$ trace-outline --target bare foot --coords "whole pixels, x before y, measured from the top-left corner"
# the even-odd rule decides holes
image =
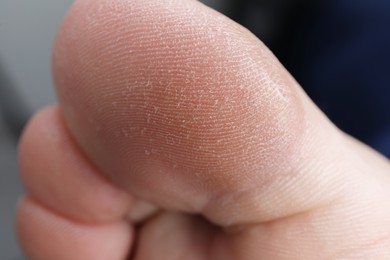
[[[59,34],[54,53],[54,72],[60,105],[43,110],[34,117],[25,132],[20,147],[20,160],[22,175],[28,191],[18,210],[18,231],[21,243],[29,259],[88,259],[183,260],[330,259],[390,259],[390,163],[375,152],[340,132],[313,104],[294,80],[264,45],[244,28],[198,2],[190,0],[80,0],[75,2]]]

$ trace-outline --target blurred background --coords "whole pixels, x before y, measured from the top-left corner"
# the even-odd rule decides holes
[[[17,162],[17,139],[21,130],[27,119],[33,112],[46,105],[55,102],[50,73],[50,62],[51,48],[57,28],[64,14],[72,1],[68,0],[57,1],[45,0],[32,1],[22,0],[0,0],[0,7],[0,260],[23,259],[22,254],[18,246],[14,232],[14,214],[17,201],[23,191],[22,186],[19,181]]]
[[[390,24],[390,1],[376,0],[369,1],[357,0],[233,0],[202,0],[207,4],[231,17],[248,28],[263,40],[301,84],[317,104],[340,128],[370,145],[385,155],[390,157],[390,34],[388,28]],[[0,260],[23,259],[14,234],[14,214],[17,201],[23,190],[18,176],[17,157],[17,141],[27,119],[38,109],[55,102],[55,98],[50,72],[51,49],[57,29],[72,0],[39,0],[35,1],[21,0],[0,0]]]

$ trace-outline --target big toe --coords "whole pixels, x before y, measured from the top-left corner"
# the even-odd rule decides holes
[[[291,175],[291,162],[297,159],[297,149],[305,135],[306,116],[304,98],[296,84],[265,46],[244,28],[196,1],[108,1],[86,1],[77,1],[66,19],[58,38],[54,55],[54,65],[55,79],[62,109],[70,129],[80,145],[112,181],[142,197],[164,206],[178,208],[189,211],[199,211],[219,205],[233,203],[225,195],[236,191],[236,196],[246,196],[244,191],[250,191],[274,180],[276,176]]]
[[[152,0],[132,1],[82,0],[75,3],[60,32],[54,54],[54,74],[61,106],[68,126],[74,137],[94,163],[115,183],[141,198],[165,208],[203,214],[213,222],[222,225],[230,225],[269,221],[317,208],[334,200],[344,188],[345,168],[354,160],[346,156],[350,142],[325,118],[305,95],[298,85],[263,44],[244,28],[198,2],[177,0],[161,1]]]

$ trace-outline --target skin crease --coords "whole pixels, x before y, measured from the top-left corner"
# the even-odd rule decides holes
[[[17,222],[18,223],[19,239],[29,259],[72,259],[76,260],[89,259],[105,260],[110,259],[125,259],[128,249],[128,245],[132,243],[133,230],[131,230],[125,221],[121,221],[94,226],[80,224],[47,211],[33,200],[28,198],[21,201]],[[100,250],[96,254],[96,248]],[[40,236],[36,236],[37,232]]]
[[[248,31],[227,18],[196,1],[186,0],[79,0],[74,3],[61,28],[54,49],[53,72],[60,105],[40,112],[26,130],[21,143],[21,167],[28,193],[20,206],[18,214],[18,232],[23,248],[31,259],[124,259],[127,253],[136,260],[172,259],[215,260],[298,259],[387,259],[390,254],[390,176],[390,167],[387,160],[336,129],[309,99],[300,87],[265,46]],[[38,139],[45,125],[60,137],[57,141],[47,138]],[[67,188],[58,189],[62,184],[72,186],[80,184],[72,196],[67,197]],[[144,220],[134,235],[135,223],[124,218]],[[63,241],[50,247],[50,239]],[[76,250],[66,250],[74,241]],[[58,161],[54,152],[61,148]]]

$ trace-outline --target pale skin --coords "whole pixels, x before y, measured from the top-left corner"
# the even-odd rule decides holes
[[[17,231],[22,248],[29,259],[167,260],[348,259],[390,259],[390,164],[386,158],[341,132],[324,116],[267,48],[248,31],[222,15],[193,0],[77,0],[68,13],[58,35],[54,49],[53,70],[59,104],[42,110],[29,122],[20,144],[20,168],[27,191],[19,206],[17,220]]]

